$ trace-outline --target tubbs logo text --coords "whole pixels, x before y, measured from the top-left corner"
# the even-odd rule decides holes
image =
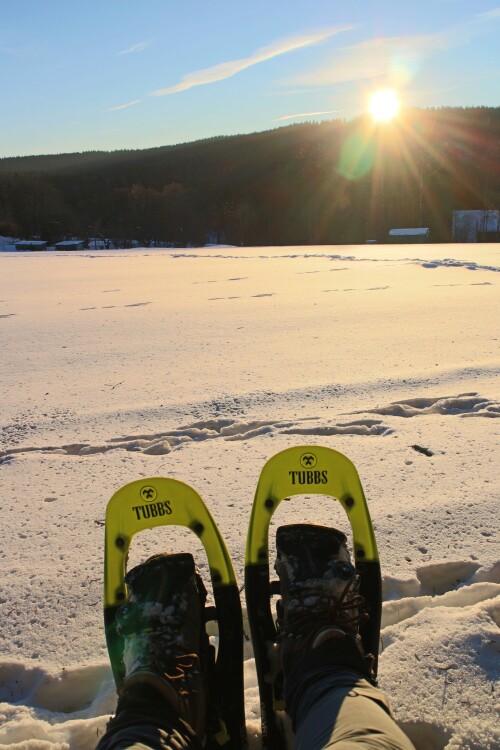
[[[290,471],[288,472],[293,485],[316,484],[328,484],[328,470],[304,470],[302,471]]]
[[[171,515],[172,511],[170,504],[170,499],[165,501],[162,501],[150,503],[148,505],[132,506],[132,510],[135,512],[137,520],[142,520],[159,517],[167,515]]]

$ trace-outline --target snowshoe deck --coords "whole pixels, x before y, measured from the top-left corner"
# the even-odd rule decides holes
[[[276,662],[278,636],[271,610],[271,597],[280,590],[279,582],[270,582],[269,553],[269,525],[274,512],[284,498],[296,495],[326,495],[339,502],[346,513],[351,527],[355,565],[360,577],[360,593],[365,599],[370,620],[359,628],[364,650],[374,656],[374,670],[376,675],[382,601],[380,565],[375,537],[362,487],[355,467],[345,456],[331,449],[323,447],[302,446],[288,449],[279,453],[267,462],[262,471],[257,488],[248,530],[245,566],[245,591],[260,694],[263,747],[270,750],[285,750],[286,744],[283,727],[276,712],[281,708],[279,691],[280,677]]]
[[[221,720],[216,726],[207,726],[208,738],[206,747],[210,750],[223,747],[227,750],[243,750],[246,746],[243,679],[243,631],[241,607],[238,588],[231,561],[219,530],[200,496],[189,486],[177,480],[162,478],[149,478],[130,483],[114,494],[107,506],[105,532],[104,614],[107,645],[115,681],[118,687],[124,676],[123,653],[123,641],[116,629],[115,619],[117,611],[127,600],[127,588],[125,582],[127,556],[133,536],[143,530],[166,525],[185,526],[195,533],[203,544],[208,560],[215,603],[215,608],[205,608],[206,620],[216,619],[218,626],[219,644],[211,678],[213,689],[213,704]]]

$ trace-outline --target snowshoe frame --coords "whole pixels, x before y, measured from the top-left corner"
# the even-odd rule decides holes
[[[272,588],[269,573],[269,525],[274,512],[284,498],[296,495],[326,495],[339,502],[347,515],[352,531],[355,565],[360,576],[360,593],[364,596],[370,620],[359,628],[365,651],[375,656],[374,671],[376,676],[382,602],[380,565],[375,537],[366,501],[357,470],[349,459],[333,449],[315,446],[298,446],[281,451],[266,463],[261,473],[255,496],[248,530],[245,565],[245,587],[248,616],[252,638],[260,694],[263,749],[284,750],[286,745],[283,729],[276,713],[283,706],[275,701],[273,694],[273,677],[276,671],[272,656],[276,652],[277,632],[271,610]]]
[[[240,598],[232,563],[219,530],[200,496],[189,486],[177,480],[155,477],[132,482],[116,492],[107,505],[105,528],[104,603],[104,617],[107,646],[115,681],[118,686],[124,678],[123,641],[116,631],[115,620],[117,611],[127,600],[127,588],[124,581],[128,553],[133,536],[146,529],[161,526],[185,526],[198,536],[204,547],[209,565],[215,604],[215,616],[206,608],[206,620],[216,619],[218,625],[219,645],[214,667],[213,688],[215,695],[211,696],[221,719],[220,726],[207,728],[208,738],[206,747],[210,750],[223,746],[227,750],[243,750],[247,747],[245,721],[243,678],[243,628]]]

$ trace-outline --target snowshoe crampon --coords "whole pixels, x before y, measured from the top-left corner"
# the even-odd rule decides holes
[[[161,526],[186,526],[202,541],[209,564],[215,607],[205,609],[205,621],[217,620],[219,639],[217,655],[208,672],[211,702],[208,711],[212,719],[207,727],[207,747],[211,750],[222,747],[226,750],[241,750],[246,747],[243,681],[243,631],[241,607],[238,588],[231,561],[220,532],[200,496],[189,486],[179,481],[165,478],[149,478],[130,483],[114,494],[107,506],[105,537],[104,613],[107,646],[116,685],[120,685],[125,675],[123,660],[123,640],[116,629],[116,613],[128,599],[127,587],[124,581],[129,548],[134,535],[146,529]],[[215,714],[218,721],[212,721]]]
[[[355,467],[345,456],[329,448],[305,446],[291,448],[281,452],[268,461],[262,471],[257,488],[248,530],[245,566],[245,587],[248,617],[251,631],[260,695],[263,747],[272,750],[281,750],[286,748],[283,726],[276,712],[283,707],[280,694],[282,677],[277,671],[276,659],[278,634],[271,610],[271,597],[280,591],[279,582],[270,582],[269,541],[269,527],[272,516],[283,499],[296,495],[325,495],[339,502],[347,515],[351,528],[355,566],[360,578],[359,592],[364,598],[369,618],[359,629],[365,653],[374,655],[373,671],[376,676],[382,602],[380,566],[375,537],[362,487]],[[326,520],[323,516],[320,523],[325,524]]]

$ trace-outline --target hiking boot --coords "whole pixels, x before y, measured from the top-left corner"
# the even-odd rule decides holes
[[[364,654],[358,626],[368,618],[363,610],[364,600],[359,593],[359,576],[351,562],[346,544],[347,538],[343,533],[333,528],[306,524],[297,524],[278,528],[276,538],[277,556],[275,568],[280,579],[282,599],[277,604],[279,638],[281,662],[285,681],[293,674],[313,664],[332,663],[349,667],[368,675],[370,660]]]
[[[130,709],[136,699],[144,701],[144,694],[153,695],[156,707],[167,704],[175,715],[184,720],[201,740],[205,737],[206,698],[202,667],[209,645],[205,630],[203,613],[206,599],[206,591],[201,578],[195,570],[194,559],[190,553],[155,555],[126,574],[125,579],[128,589],[128,602],[118,610],[116,617],[116,630],[124,642],[123,659],[126,675],[118,690],[121,703]]]

